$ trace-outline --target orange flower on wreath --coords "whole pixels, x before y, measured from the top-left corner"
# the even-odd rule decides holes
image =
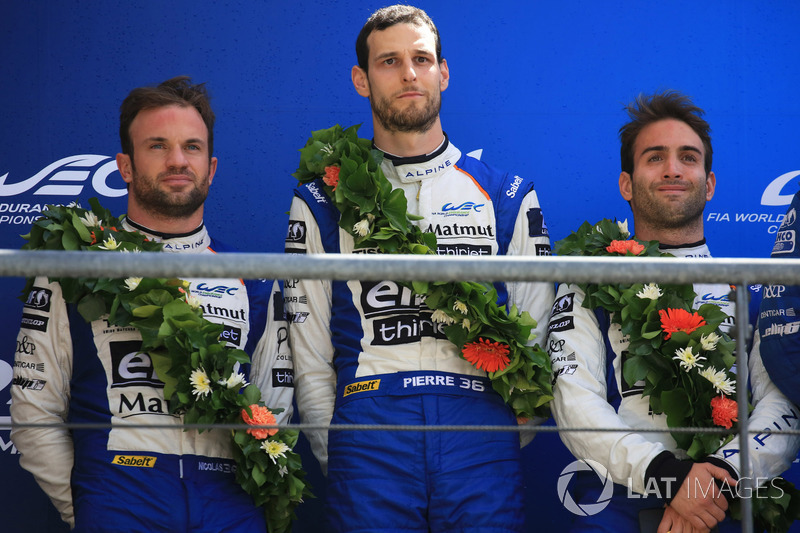
[[[323,178],[324,183],[328,185],[333,187],[333,190],[335,190],[337,186],[339,181],[339,177],[340,167],[333,165],[325,167],[325,174]]]
[[[628,252],[634,255],[638,255],[645,250],[645,246],[633,240],[627,240],[623,241],[619,240],[612,240],[609,246],[606,247],[606,251],[610,253],[617,253],[625,256]]]
[[[663,331],[667,333],[665,339],[670,339],[672,333],[681,331],[689,334],[706,324],[703,317],[697,313],[691,313],[682,309],[669,309],[659,311],[661,319],[661,327]]]
[[[733,422],[738,422],[738,406],[737,402],[722,395],[712,398],[710,403],[712,408],[712,421],[717,425],[729,429],[731,428]]]
[[[276,425],[276,419],[270,410],[266,407],[253,404],[249,406],[253,416],[249,416],[246,409],[242,409],[241,413],[243,421],[250,425]],[[255,438],[261,440],[265,439],[270,436],[274,435],[278,432],[278,428],[261,428],[257,429],[248,429],[247,432]]]
[[[462,349],[462,353],[465,359],[478,369],[482,369],[488,372],[494,372],[505,369],[510,362],[508,355],[510,352],[509,346],[503,343],[490,341],[486,339],[480,338],[479,340],[465,345]]]

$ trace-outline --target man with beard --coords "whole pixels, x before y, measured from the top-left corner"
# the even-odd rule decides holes
[[[142,337],[135,328],[115,326],[102,318],[87,325],[73,305],[64,302],[61,285],[37,277],[24,311],[36,321],[24,320],[18,337],[36,349],[31,353],[17,353],[11,412],[14,422],[42,424],[42,427],[16,427],[11,431],[23,467],[30,471],[66,521],[78,531],[266,531],[264,513],[236,481],[230,431],[218,429],[182,431],[183,417],[171,413],[149,355],[139,352]],[[138,231],[163,244],[165,251],[190,255],[233,251],[210,237],[203,223],[203,205],[215,174],[217,159],[212,156],[214,115],[204,85],[193,85],[188,77],[176,77],[153,87],[134,88],[121,105],[120,135],[123,153],[117,155],[118,169],[128,185],[128,212],[122,223],[125,230]],[[281,424],[291,417],[292,379],[274,379],[292,375],[279,284],[262,280],[190,278],[188,291],[199,299],[204,318],[224,325],[223,338],[229,346],[246,350],[252,361],[239,369],[249,382],[257,385],[267,406],[285,410],[275,418]],[[94,429],[65,429],[64,422],[96,425]]]
[[[294,353],[298,409],[305,424],[508,425],[517,423],[512,411],[493,390],[486,373],[465,362],[421,297],[394,282],[295,280],[287,285],[288,313],[294,318],[289,331]],[[368,19],[355,42],[358,64],[351,71],[355,90],[371,102],[375,148],[384,153],[382,169],[393,188],[404,191],[410,214],[419,216],[418,227],[436,234],[439,255],[550,255],[549,238],[532,181],[494,169],[460,152],[443,132],[439,115],[441,92],[448,87],[449,73],[435,25],[422,9],[397,5],[379,10]],[[314,452],[328,476],[328,516],[334,531],[523,531],[524,521],[519,438],[517,432],[388,432],[340,431],[307,432]],[[299,187],[291,206],[287,253],[370,253],[376,250],[355,249],[353,237],[337,226],[340,214],[318,195],[322,181]],[[501,304],[515,305],[539,322],[535,332],[541,340],[554,291],[551,283],[497,283]]]
[[[561,432],[561,438],[576,458],[588,461],[597,471],[577,472],[570,491],[578,505],[599,503],[601,492],[597,477],[606,474],[614,481],[614,492],[607,506],[595,514],[576,517],[572,531],[657,532],[706,531],[719,525],[722,531],[740,530],[726,519],[727,498],[734,494],[740,469],[738,437],[701,462],[693,462],[668,433],[638,433],[632,428],[645,427],[667,429],[666,416],[652,414],[641,382],[630,387],[623,377],[622,368],[629,341],[605,310],[583,308],[585,293],[574,284],[561,284],[553,307],[548,344],[555,377],[552,410],[558,425],[567,428],[619,428],[619,432]],[[626,108],[631,120],[620,129],[622,171],[619,178],[619,192],[631,206],[637,239],[645,241],[658,240],[662,251],[678,257],[706,258],[711,256],[704,236],[703,215],[704,205],[713,197],[717,180],[711,170],[712,150],[708,124],[700,116],[704,113],[684,95],[669,91],[649,96],[642,95]],[[748,361],[755,409],[750,420],[751,428],[797,426],[797,415],[787,400],[770,381],[755,348]],[[797,438],[776,437],[752,440],[750,450],[754,479],[762,481],[780,474],[790,465],[796,452]],[[695,284],[694,308],[707,303],[719,305],[730,318],[722,326],[728,329],[733,325],[734,305],[729,296],[731,286]],[[715,489],[720,482],[727,492]]]

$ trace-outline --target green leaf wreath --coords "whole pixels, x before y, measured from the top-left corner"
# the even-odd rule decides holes
[[[234,371],[237,365],[251,362],[247,353],[220,340],[223,326],[203,318],[199,299],[191,295],[188,282],[173,278],[79,278],[51,277],[49,281],[60,283],[65,301],[76,305],[81,316],[88,322],[104,317],[115,326],[136,328],[142,336],[141,352],[149,355],[160,380],[164,382],[164,394],[172,412],[182,414],[186,424],[247,424],[258,426],[275,425],[274,415],[282,410],[264,407],[258,387],[247,383],[243,374]],[[264,507],[270,533],[288,532],[295,517],[294,508],[306,497],[311,497],[299,456],[293,451],[298,435],[297,431],[272,428],[248,428],[232,430],[231,441],[237,466],[236,479],[253,498],[256,505]],[[28,241],[22,250],[52,250],[133,252],[158,252],[163,246],[138,232],[124,230],[119,220],[92,198],[90,211],[76,205],[64,206],[49,205],[24,238]],[[23,301],[35,281],[28,279],[22,296]]]
[[[717,426],[729,429],[737,427],[736,376],[731,370],[735,362],[735,342],[719,327],[728,316],[715,304],[703,304],[697,309],[692,308],[696,295],[692,285],[643,283],[623,284],[580,283],[580,287],[586,295],[583,306],[590,309],[602,308],[630,339],[627,357],[622,368],[623,378],[630,386],[644,381],[643,397],[647,397],[653,414],[665,414],[668,427],[698,427],[695,433],[671,432],[677,444],[696,462],[703,459],[731,440],[734,436],[703,432],[702,428]],[[557,255],[602,256],[674,257],[660,251],[658,241],[641,241],[631,237],[626,224],[605,219],[593,225],[586,222],[567,237],[555,244]],[[793,520],[800,518],[800,491],[783,478],[775,478],[752,499],[755,526],[772,532],[787,531]],[[741,510],[737,498],[731,506],[731,515],[741,521]]]
[[[549,402],[552,398],[550,357],[537,345],[530,345],[536,323],[527,312],[520,312],[514,305],[509,309],[498,306],[496,290],[489,284],[477,282],[409,282],[402,284],[424,298],[425,305],[433,311],[432,321],[446,324],[443,331],[465,359],[478,368],[487,371],[493,387],[511,407],[518,418],[523,419],[549,415]],[[383,153],[372,148],[371,140],[357,137],[358,125],[345,129],[337,125],[328,129],[315,131],[301,151],[299,167],[293,175],[302,185],[321,178],[322,186],[340,213],[339,225],[355,238],[355,248],[377,248],[381,253],[435,255],[436,234],[425,232],[411,222],[422,218],[408,213],[406,197],[401,189],[394,189],[380,169]]]

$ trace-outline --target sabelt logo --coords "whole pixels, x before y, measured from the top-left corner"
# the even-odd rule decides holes
[[[112,464],[124,466],[135,467],[154,468],[157,458],[150,456],[138,456],[116,455],[112,460]]]
[[[110,175],[117,171],[115,158],[103,155],[87,154],[68,156],[48,165],[31,177],[16,183],[7,183],[9,173],[0,176],[0,196],[6,197],[20,195],[34,189],[33,195],[66,196],[73,198],[79,196],[88,182],[98,194],[108,197],[121,197],[127,193],[127,188],[113,188],[108,185],[108,179]]]
[[[373,380],[358,382],[347,385],[344,389],[343,396],[347,396],[351,394],[362,392],[378,390],[380,385],[380,379],[375,379],[377,380]]]

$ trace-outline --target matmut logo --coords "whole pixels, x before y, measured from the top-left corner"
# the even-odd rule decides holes
[[[108,183],[109,176],[118,170],[115,159],[111,156],[88,154],[65,157],[48,165],[31,177],[15,183],[10,183],[9,172],[0,176],[0,197],[12,197],[33,191],[32,195],[42,195],[75,197],[81,194],[84,188],[88,184],[100,195],[108,197],[120,197],[127,193],[127,188],[113,188]]]

